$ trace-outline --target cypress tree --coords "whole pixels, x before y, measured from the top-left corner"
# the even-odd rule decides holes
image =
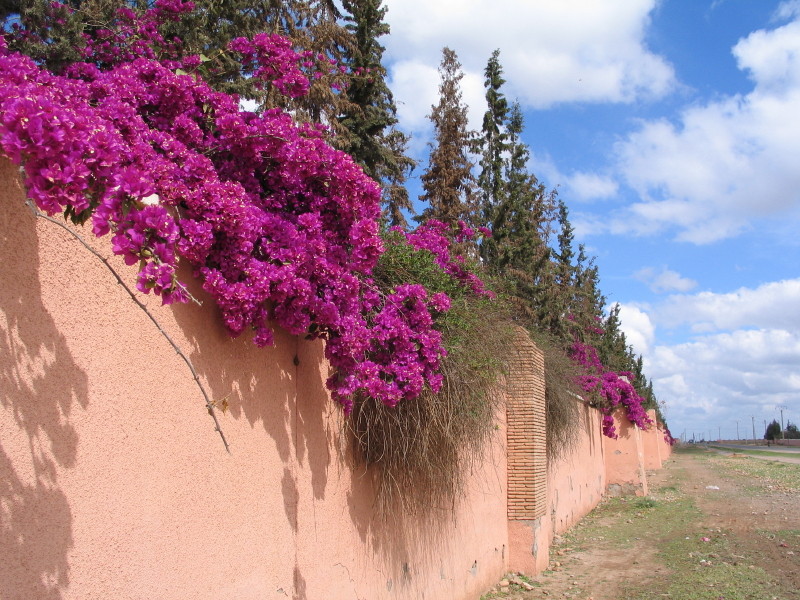
[[[423,222],[432,218],[454,226],[460,219],[470,223],[474,221],[475,183],[472,173],[473,165],[470,155],[470,143],[474,136],[468,129],[467,107],[463,104],[460,83],[464,75],[455,52],[446,46],[442,51],[442,59],[439,69],[441,80],[439,88],[439,103],[432,108],[429,118],[434,126],[434,143],[430,143],[431,149],[428,166],[421,177],[424,193],[419,199],[429,205],[416,220]]]
[[[571,342],[570,332],[566,320],[574,318],[574,285],[575,267],[573,263],[574,255],[573,245],[574,237],[574,230],[569,220],[567,207],[563,200],[558,199],[557,206],[557,218],[559,229],[557,240],[558,248],[551,264],[552,268],[552,288],[548,304],[549,319],[548,328],[553,334],[567,342]]]
[[[510,294],[520,310],[530,319],[537,320],[545,301],[544,288],[550,253],[546,240],[552,211],[552,194],[547,193],[544,186],[526,168],[531,153],[521,138],[524,127],[524,119],[518,103],[513,103],[507,125],[508,156],[505,161],[500,198],[491,225],[492,237],[484,242],[484,259],[489,267],[507,280]]]
[[[597,346],[599,356],[601,361],[610,371],[631,371],[636,374],[635,361],[631,356],[625,334],[620,328],[621,324],[619,319],[620,305],[615,303],[609,311],[608,315],[603,323],[603,334]]]
[[[599,289],[599,273],[594,257],[588,258],[584,244],[579,244],[579,250],[574,272],[574,293],[573,302],[575,317],[584,331],[589,331],[593,340],[598,336],[592,331],[597,329],[602,321],[603,311],[606,301]]]
[[[535,177],[527,172],[527,165],[530,155],[527,145],[522,142],[521,137],[524,127],[523,115],[517,102],[512,107],[507,128],[509,154],[504,166],[503,176],[500,182],[498,200],[489,226],[493,236],[485,242],[484,256],[487,263],[501,273],[507,267],[513,267],[541,261],[544,250],[540,232],[542,226],[545,190]]]
[[[214,88],[252,100],[262,109],[281,107],[292,111],[299,121],[324,122],[336,134],[341,133],[336,118],[347,104],[347,98],[337,90],[349,84],[349,74],[335,69],[331,74],[318,78],[310,78],[310,92],[299,98],[287,98],[273,87],[260,88],[255,80],[246,75],[236,55],[227,49],[228,44],[237,37],[251,38],[258,33],[278,34],[290,39],[296,51],[307,51],[313,54],[312,62],[327,63],[330,59],[343,67],[353,46],[352,34],[340,23],[342,16],[333,0],[209,0],[195,0],[195,10],[180,21],[166,25],[167,33],[181,39],[187,53],[203,55],[206,59],[201,68],[202,77]]]
[[[396,107],[392,94],[385,81],[386,71],[382,64],[384,48],[377,39],[389,33],[389,25],[383,21],[387,9],[382,6],[382,0],[344,0],[343,5],[349,15],[345,16],[346,26],[355,40],[349,55],[349,65],[356,75],[351,81],[344,93],[349,103],[339,120],[346,133],[333,143],[341,149],[350,154],[369,176],[381,184],[383,188],[384,218],[392,225],[406,225],[402,210],[413,210],[404,183],[415,162],[406,155],[408,138],[397,129]]]
[[[6,38],[9,48],[27,55],[58,74],[66,66],[81,59],[80,51],[84,43],[82,36],[87,21],[91,18],[101,23],[107,20],[112,11],[105,6],[105,2],[92,0],[85,2],[70,1],[55,7],[50,0],[19,0],[2,3],[2,30],[10,33]],[[15,35],[15,20],[29,33],[20,37]],[[81,11],[76,11],[81,5],[85,5]]]
[[[499,61],[499,50],[494,50],[484,70],[487,107],[483,120],[481,135],[478,146],[481,156],[478,182],[481,192],[481,199],[484,222],[490,224],[494,222],[501,199],[503,184],[504,153],[508,150],[507,135],[505,128],[508,115],[508,106],[507,101],[501,89],[505,81],[502,76],[502,67]],[[486,259],[487,246],[483,245],[481,249],[482,258]]]

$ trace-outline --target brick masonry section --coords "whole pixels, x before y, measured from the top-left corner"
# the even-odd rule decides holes
[[[546,426],[544,367],[543,354],[533,343],[525,331],[519,328],[516,342],[517,354],[511,362],[507,379],[507,404],[508,514],[508,520],[533,520],[545,514],[547,487]]]

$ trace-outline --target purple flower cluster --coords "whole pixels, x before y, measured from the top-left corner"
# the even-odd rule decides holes
[[[379,399],[385,404],[393,406],[402,400],[413,399],[421,393],[426,384],[436,393],[441,387],[443,377],[439,372],[440,360],[446,353],[442,345],[441,334],[434,327],[434,316],[449,309],[449,300],[445,294],[429,294],[423,286],[418,284],[399,285],[392,293],[384,297],[375,289],[364,293],[364,311],[360,314],[349,315],[346,322],[348,326],[341,328],[336,335],[329,337],[326,347],[326,355],[337,372],[328,382],[328,386],[348,413],[352,407],[352,395],[360,394]]]
[[[677,439],[673,437],[669,429],[665,425],[664,430],[664,441],[671,446],[675,445],[677,443]]]
[[[179,257],[188,261],[220,308],[225,326],[234,337],[252,329],[257,346],[272,344],[271,322],[291,332],[326,339],[326,355],[335,369],[327,384],[336,399],[349,409],[354,394],[369,395],[389,405],[415,397],[427,386],[436,391],[440,386],[439,362],[445,353],[434,320],[450,308],[446,294],[429,294],[422,285],[401,285],[382,295],[370,277],[383,246],[379,235],[380,189],[349,157],[326,144],[318,127],[295,124],[289,115],[275,108],[260,114],[239,111],[238,99],[218,92],[181,69],[198,63],[198,57],[180,56],[180,46],[161,37],[158,25],[191,9],[191,2],[159,0],[141,17],[123,7],[113,30],[99,30],[87,41],[85,62],[72,65],[61,75],[54,75],[0,43],[0,150],[25,169],[28,194],[49,215],[64,213],[80,223],[90,219],[96,236],[112,234],[112,249],[130,265],[138,264],[138,289],[160,295],[165,304],[189,300],[175,273]],[[271,80],[283,92],[292,96],[308,90],[308,57],[294,52],[284,38],[264,35],[232,44],[257,76]],[[452,258],[440,223],[408,235],[410,243],[433,252],[440,267],[479,294],[491,295],[458,257]]]
[[[157,0],[151,9],[140,15],[129,8],[124,6],[117,10],[115,22],[108,28],[102,28],[84,36],[86,45],[81,52],[86,60],[102,67],[108,67],[139,58],[158,60],[163,64],[171,68],[177,68],[181,66],[179,58],[182,44],[178,38],[167,39],[161,34],[160,27],[167,22],[180,20],[182,16],[193,11],[195,7],[193,2],[185,0]]]
[[[617,438],[612,414],[618,408],[623,408],[628,419],[642,429],[648,429],[653,423],[643,406],[644,400],[638,393],[633,385],[633,375],[628,372],[616,372],[606,370],[600,361],[597,351],[592,345],[575,340],[570,349],[570,358],[582,368],[582,373],[577,376],[577,382],[584,391],[590,393],[597,399],[599,407],[604,415],[602,424],[604,436]]]
[[[252,40],[240,37],[233,40],[230,45],[230,49],[240,54],[242,58],[242,64],[245,68],[245,72],[253,76],[260,82],[272,82],[282,94],[294,98],[302,96],[308,92],[310,85],[308,78],[297,69],[298,64],[306,63],[309,55],[301,56],[295,53],[289,40],[276,34],[269,35],[261,33],[254,36]]]
[[[487,289],[483,281],[469,269],[463,256],[459,255],[451,256],[451,239],[460,242],[474,239],[476,233],[462,221],[459,221],[455,232],[452,232],[450,226],[432,218],[410,233],[405,233],[407,240],[414,248],[431,252],[437,265],[446,273],[452,277],[476,295],[494,299],[495,293]]]

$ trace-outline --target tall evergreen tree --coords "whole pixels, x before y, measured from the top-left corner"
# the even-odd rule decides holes
[[[568,208],[562,199],[558,199],[557,208],[557,219],[559,231],[557,238],[557,248],[552,265],[552,287],[548,304],[548,322],[547,327],[551,333],[568,343],[572,341],[568,321],[574,318],[574,296],[575,272],[573,243],[574,239],[574,230],[568,218]]]
[[[508,150],[507,135],[505,128],[508,115],[508,103],[501,89],[505,81],[502,76],[502,67],[499,61],[499,50],[494,50],[484,70],[487,107],[483,120],[481,136],[478,142],[478,149],[481,155],[478,183],[481,191],[482,212],[485,223],[491,223],[495,220],[502,193],[503,181],[504,153]],[[484,258],[484,248],[489,249],[484,245],[481,251]]]
[[[454,226],[461,219],[470,223],[474,221],[475,201],[475,182],[472,170],[474,166],[470,157],[470,144],[474,135],[468,128],[467,106],[463,104],[460,83],[463,77],[463,70],[455,52],[446,46],[442,51],[442,59],[439,69],[441,80],[439,88],[439,103],[432,107],[429,117],[434,127],[434,142],[430,144],[431,148],[428,167],[421,177],[424,193],[419,199],[429,205],[417,220],[424,221],[433,218]]]
[[[594,257],[588,258],[584,244],[580,244],[574,272],[574,285],[573,310],[578,321],[584,329],[593,333],[600,325],[606,300],[599,288],[599,273]]]
[[[558,274],[557,283],[565,289],[571,287],[575,271],[573,261],[575,256],[573,247],[574,239],[574,229],[569,220],[569,211],[564,201],[559,198],[558,207],[558,220],[559,226],[557,259],[558,263]]]
[[[508,152],[504,165],[501,191],[491,224],[492,237],[484,241],[483,253],[485,265],[508,281],[509,292],[518,308],[529,320],[537,321],[544,298],[545,271],[550,257],[550,252],[546,240],[552,195],[547,193],[544,187],[526,168],[531,153],[521,137],[524,129],[524,120],[520,106],[516,102],[511,109],[507,125]]]
[[[626,337],[622,330],[619,315],[621,308],[619,304],[614,304],[610,309],[603,323],[603,335],[597,347],[600,360],[611,371],[635,371],[635,367],[631,362],[628,351],[628,345]]]
[[[81,59],[81,49],[84,43],[82,35],[89,22],[103,23],[110,19],[115,9],[109,2],[101,0],[71,0],[56,7],[51,0],[18,0],[2,3],[2,28],[4,32],[11,32],[6,37],[10,49],[27,55],[58,74],[66,66]],[[21,25],[27,33],[22,36],[15,35],[15,23]]]
[[[406,155],[407,137],[396,128],[398,121],[393,96],[385,81],[386,71],[382,64],[384,48],[377,39],[389,33],[389,26],[384,20],[387,9],[382,6],[382,0],[343,0],[343,6],[349,14],[345,17],[347,28],[354,37],[354,45],[350,55],[349,65],[356,75],[344,92],[349,103],[339,120],[348,133],[334,143],[354,158],[362,167],[365,173],[383,186],[384,215],[390,225],[404,225],[406,221],[403,215],[402,210],[413,210],[404,183],[415,162]]]
[[[290,39],[297,51],[306,51],[312,54],[311,61],[322,65],[321,73],[330,67],[329,60],[345,67],[355,44],[353,34],[341,23],[343,16],[333,0],[196,0],[194,11],[176,23],[167,25],[167,33],[181,39],[187,53],[201,54],[207,58],[201,70],[204,79],[213,87],[254,101],[262,109],[281,107],[292,111],[296,119],[308,122],[321,122],[329,126],[336,137],[346,132],[335,118],[349,107],[348,97],[338,91],[348,85],[351,76],[347,70],[336,69],[320,78],[310,77],[310,88],[307,94],[298,98],[290,98],[283,95],[273,86],[262,87],[244,71],[237,55],[228,50],[228,44],[237,37],[251,38],[258,33],[278,34]],[[148,2],[139,0],[143,8]],[[108,0],[83,0],[97,2]]]

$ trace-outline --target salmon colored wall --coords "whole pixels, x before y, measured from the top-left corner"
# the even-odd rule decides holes
[[[486,462],[470,477],[467,497],[455,512],[440,506],[436,525],[407,518],[387,525],[374,518],[370,477],[354,465],[342,432],[341,412],[329,401],[324,385],[327,369],[319,343],[305,341],[276,330],[276,347],[258,350],[247,339],[229,339],[212,304],[161,307],[158,298],[144,297],[159,322],[191,359],[204,383],[218,402],[227,397],[230,408],[219,420],[232,448],[226,453],[187,367],[96,258],[55,225],[37,219],[24,207],[14,168],[0,160],[0,364],[0,596],[3,600],[130,599],[351,599],[474,598],[498,580],[507,567],[505,424],[501,422]],[[129,284],[136,274],[114,257],[111,261]],[[87,229],[86,238],[108,255],[108,240],[95,240]],[[190,291],[202,300],[203,294],[194,283]]]
[[[388,524],[375,516],[371,474],[355,463],[340,411],[330,400],[324,385],[328,368],[320,345],[277,331],[275,348],[257,349],[246,339],[232,340],[222,328],[217,311],[188,273],[183,276],[203,305],[160,306],[159,299],[140,295],[162,326],[192,360],[204,384],[216,400],[228,399],[229,409],[218,417],[232,449],[226,452],[186,365],[97,259],[58,226],[35,218],[27,208],[12,165],[0,162],[0,372],[0,596],[3,600],[132,599],[210,599],[442,599],[474,598],[494,584],[509,567],[535,574],[548,566],[551,538],[574,524],[600,501],[607,484],[625,484],[638,493],[647,493],[642,435],[623,418],[618,441],[602,437],[600,412],[584,406],[577,445],[570,454],[549,465],[546,516],[530,521],[507,521],[506,423],[502,415],[484,462],[470,475],[465,497],[457,507],[435,507],[427,520],[400,514]],[[132,286],[135,272],[109,253],[108,240],[95,240],[88,230],[80,230]]]
[[[562,533],[571,527],[587,514],[600,502],[606,490],[605,455],[602,431],[602,413],[583,404],[580,409],[582,414],[581,433],[574,451],[551,466],[548,481],[548,496],[549,510],[554,534]]]
[[[341,412],[326,396],[306,387],[322,371],[327,378],[321,343],[305,344],[301,348],[298,378],[298,436],[306,442],[298,444],[298,499],[299,531],[298,558],[302,571],[301,588],[308,598],[433,599],[474,598],[494,584],[508,568],[508,539],[506,527],[506,463],[504,418],[499,418],[497,436],[488,451],[485,464],[470,478],[466,496],[455,513],[448,507],[435,507],[430,518],[418,519],[399,515],[389,527],[375,517],[373,509],[374,496],[369,473],[354,463],[341,433],[342,423]]]
[[[641,432],[644,457],[644,468],[647,470],[657,470],[662,468],[662,449],[664,445],[664,433],[655,425],[656,421],[655,410],[651,409],[646,412],[654,424],[650,428]]]
[[[670,457],[672,453],[673,446],[666,441],[665,436],[665,431],[659,428],[660,444],[660,452],[662,463],[666,462]]]
[[[800,440],[794,439],[785,439],[781,440],[777,440],[774,442],[778,445],[791,446],[800,446]]]
[[[615,426],[618,438],[614,439],[603,436],[603,442],[605,455],[606,477],[608,492],[615,495],[620,494],[626,494],[647,495],[649,491],[645,471],[645,463],[642,434],[638,427],[629,421],[621,409],[614,413]]]

